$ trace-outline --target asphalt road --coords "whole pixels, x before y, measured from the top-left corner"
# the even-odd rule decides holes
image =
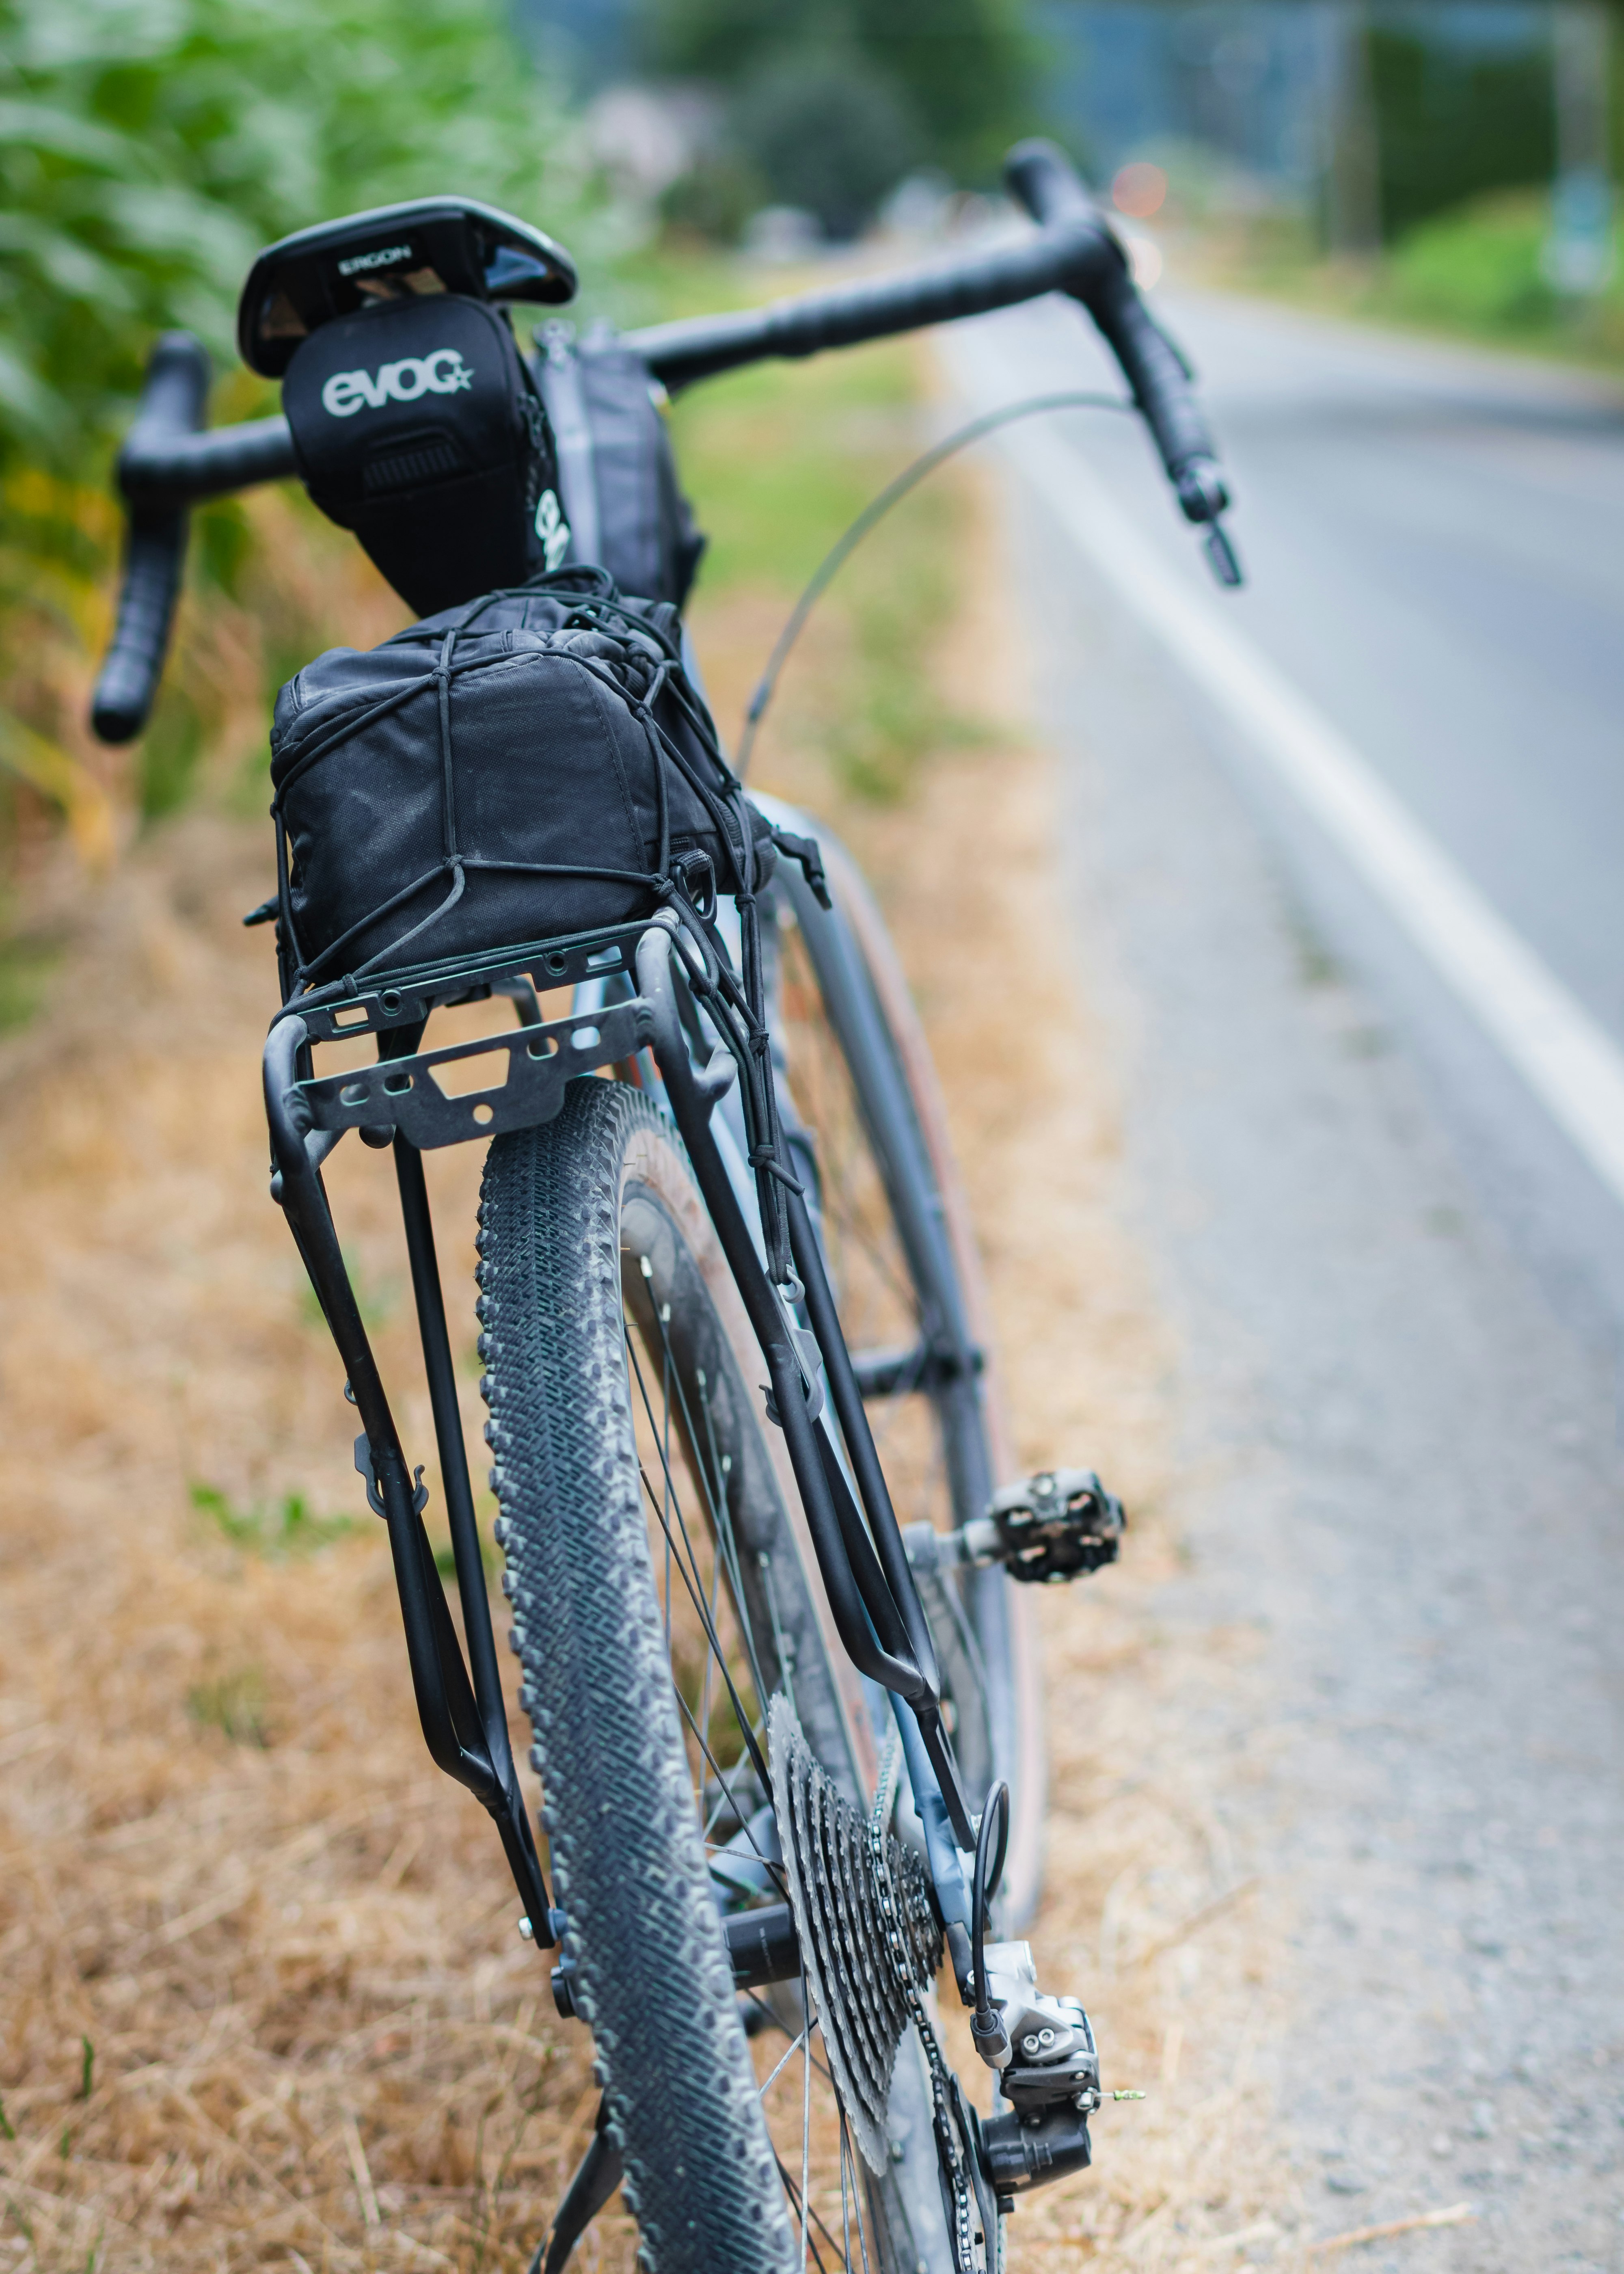
[[[1180,1616],[1255,1622],[1265,1641],[1255,1691],[1196,1736],[1241,1861],[1289,1891],[1294,2018],[1280,2058],[1280,2112],[1320,2233],[1469,2199],[1477,2222],[1377,2248],[1370,2260],[1398,2269],[1624,2268],[1624,1543],[1617,1352],[1624,1306],[1624,1205],[1433,953],[1207,682],[1186,675],[1138,584],[1062,509],[1065,453],[1081,453],[1099,497],[1129,512],[1174,581],[1204,574],[1128,423],[1071,416],[1007,462],[1010,520],[1033,644],[1039,716],[1059,757],[1079,964],[1118,1041],[1126,1140],[1125,1197],[1183,1341],[1185,1510],[1199,1582]],[[1214,300],[1165,306],[1196,357],[1244,505],[1234,523],[1253,583],[1227,620],[1338,734],[1603,1036],[1624,1042],[1624,418],[1598,385]],[[947,372],[974,407],[1107,375],[1071,311],[1048,305],[941,335]]]

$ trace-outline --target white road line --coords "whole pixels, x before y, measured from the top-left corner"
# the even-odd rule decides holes
[[[1189,586],[1159,558],[1068,441],[1035,424],[1011,428],[999,444],[1070,538],[1311,812],[1492,1038],[1613,1193],[1624,1201],[1624,1053],[1410,814],[1347,738],[1249,640],[1229,606]],[[1018,376],[989,342],[961,337],[943,344],[950,366],[978,402],[995,402],[1019,393]]]

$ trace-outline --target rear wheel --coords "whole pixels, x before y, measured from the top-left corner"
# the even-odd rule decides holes
[[[874,1794],[884,1702],[857,1678],[835,1637],[779,1435],[762,1426],[762,1361],[679,1142],[650,1101],[630,1084],[576,1081],[557,1121],[492,1146],[481,1213],[482,1342],[510,1592],[577,2009],[593,2028],[610,2122],[652,2274],[763,2274],[810,2263],[887,2274],[949,2274],[987,2261],[991,2200],[944,2177],[929,2066],[889,1976],[863,1816]],[[900,1520],[946,1531],[981,1514],[1005,1462],[972,1246],[926,1049],[883,930],[853,867],[827,846],[835,909],[823,911],[791,868],[763,913],[781,1097]],[[1014,1929],[1036,1896],[1043,1790],[1034,1668],[1022,1594],[996,1569],[922,1579],[958,1753],[974,1799],[1002,1777],[1014,1801],[1000,1926]],[[736,1994],[726,1923],[790,1899],[823,2008],[808,2031],[801,1981]],[[936,2106],[955,2090],[937,2067]]]
[[[905,2043],[892,2093],[891,2131],[902,2160],[877,2178],[853,2151],[820,2034],[808,2031],[800,1982],[736,1992],[723,1919],[782,1902],[785,1890],[768,1762],[768,1705],[781,1692],[828,1787],[860,1811],[873,1784],[874,1747],[866,1698],[831,1636],[798,1505],[761,1422],[760,1359],[678,1140],[649,1099],[627,1084],[574,1081],[555,1122],[495,1141],[485,1172],[480,1231],[481,1341],[514,1631],[533,1730],[574,2005],[593,2031],[612,2135],[621,2153],[644,2264],[657,2274],[785,2274],[802,2265],[950,2274],[953,2267],[915,2055]]]

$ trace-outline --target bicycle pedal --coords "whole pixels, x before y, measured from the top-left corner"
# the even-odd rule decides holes
[[[1013,1578],[1033,1582],[1063,1582],[1116,1561],[1126,1520],[1121,1502],[1104,1489],[1095,1472],[1071,1468],[1043,1471],[995,1495],[988,1517],[997,1530],[1004,1552],[1000,1558]]]
[[[1002,1563],[1011,1578],[1024,1583],[1061,1584],[1116,1561],[1127,1520],[1121,1502],[1104,1488],[1095,1472],[1077,1468],[1044,1470],[996,1494],[985,1515],[951,1533],[939,1533],[929,1525],[910,1525],[903,1535],[910,1560],[918,1570]]]

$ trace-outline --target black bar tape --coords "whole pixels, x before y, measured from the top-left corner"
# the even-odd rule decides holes
[[[161,677],[184,563],[186,516],[174,511],[133,519],[128,531],[117,628],[94,690],[92,711],[93,729],[102,742],[123,744],[139,735],[147,720]]]
[[[1097,219],[1088,190],[1075,169],[1056,144],[1038,137],[1018,143],[1007,154],[1004,163],[1005,180],[1011,192],[1041,227],[1080,215]]]
[[[671,391],[738,365],[769,358],[797,358],[1019,304],[1055,289],[1082,295],[1121,264],[1121,256],[1099,217],[1087,206],[1084,211],[1026,241],[907,274],[776,302],[761,310],[676,322],[628,334],[624,342]]]
[[[131,507],[122,590],[115,634],[93,697],[92,725],[99,738],[110,743],[132,740],[147,723],[162,673],[184,562],[187,524],[184,511],[167,503]],[[204,418],[210,369],[207,350],[190,333],[164,334],[154,347],[136,425],[125,453],[195,432]]]
[[[1090,314],[1119,362],[1189,519],[1208,520],[1228,502],[1212,493],[1223,488],[1216,468],[1217,449],[1203,413],[1189,385],[1182,358],[1153,318],[1125,271],[1086,300]]]
[[[176,507],[200,501],[264,482],[292,477],[297,471],[290,432],[285,418],[275,416],[205,433],[147,430],[143,422],[132,433],[119,460],[118,478],[121,493],[132,506]]]

